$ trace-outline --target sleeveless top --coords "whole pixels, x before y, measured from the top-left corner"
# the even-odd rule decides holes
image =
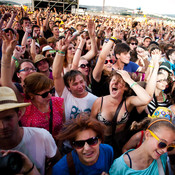
[[[97,117],[97,120],[102,122],[107,126],[112,126],[113,122],[112,124],[112,121],[109,121],[104,118],[101,113],[101,111],[103,103],[103,96],[101,102],[100,112],[98,113],[96,119]],[[127,122],[130,114],[127,110],[126,103],[126,99],[125,101],[125,105],[126,111],[119,122],[116,122],[116,126],[117,125],[123,124]]]

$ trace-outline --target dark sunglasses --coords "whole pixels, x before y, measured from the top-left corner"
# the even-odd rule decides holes
[[[90,146],[95,146],[98,142],[98,137],[94,137],[90,138],[86,140],[73,141],[72,144],[75,148],[80,149],[84,147],[85,143],[86,143]]]
[[[160,139],[157,135],[150,130],[148,130],[153,137],[157,140],[158,140],[158,148],[162,149],[167,147],[167,151],[171,151],[175,148],[175,144],[167,145],[167,144],[164,140]]]
[[[129,43],[132,45],[139,45],[136,43]]]
[[[50,94],[53,94],[55,92],[55,88],[50,89],[52,90],[46,92],[42,94],[36,94],[34,95],[38,95],[42,97],[42,98],[46,98],[50,92]]]
[[[105,63],[103,64],[108,64],[109,63],[114,64],[116,62],[113,60],[105,60]]]
[[[90,64],[82,64],[78,67],[83,68],[87,68],[85,67],[89,68],[90,66]]]
[[[53,54],[48,54],[47,57],[55,57],[55,53],[51,53]]]

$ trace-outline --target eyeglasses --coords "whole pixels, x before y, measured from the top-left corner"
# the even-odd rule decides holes
[[[158,140],[158,148],[162,149],[168,147],[167,150],[168,151],[172,151],[174,149],[175,145],[175,144],[167,145],[166,141],[161,139],[155,134],[150,130],[148,128],[148,130],[153,137],[157,140]]]
[[[90,64],[82,64],[78,67],[83,68],[87,68],[85,67],[89,68],[90,66]]]
[[[109,63],[114,64],[116,62],[113,60],[105,60],[105,63],[103,64],[108,64]]]
[[[156,82],[167,82],[169,80],[165,79],[161,79]]]
[[[46,57],[55,57],[55,53],[51,54],[46,55]]]
[[[42,94],[36,94],[34,95],[38,95],[42,97],[42,98],[46,98],[50,92],[50,94],[52,94],[56,91],[55,90],[53,87],[51,90],[46,92]]]
[[[132,45],[139,45],[136,43],[129,43]]]
[[[36,71],[36,68],[32,68],[26,67],[23,69],[19,70],[19,72],[23,72],[21,71],[27,72],[32,71]]]
[[[86,140],[80,140],[72,142],[73,146],[78,149],[80,149],[84,147],[85,143],[86,143],[90,146],[95,146],[98,142],[98,137],[93,137],[91,138],[90,138]]]

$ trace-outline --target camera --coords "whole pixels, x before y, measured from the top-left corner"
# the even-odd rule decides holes
[[[0,154],[0,174],[3,175],[11,175],[18,174],[22,168],[23,167],[23,163],[21,155],[17,153],[10,153],[5,156],[1,156]]]

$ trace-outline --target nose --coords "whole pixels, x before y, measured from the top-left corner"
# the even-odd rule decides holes
[[[2,121],[0,121],[0,129],[4,129],[5,127],[5,123]]]
[[[86,150],[90,149],[90,147],[88,143],[86,142],[85,141],[84,150]]]

